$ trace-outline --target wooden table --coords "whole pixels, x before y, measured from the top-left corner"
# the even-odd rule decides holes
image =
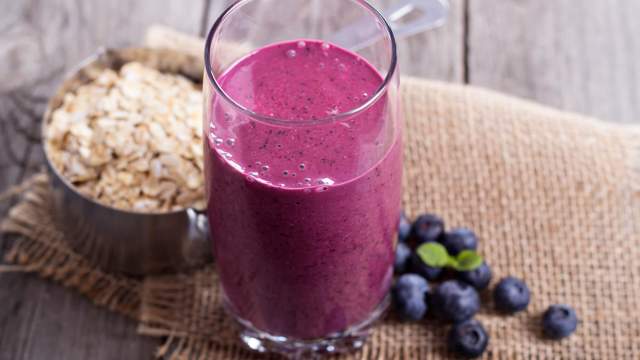
[[[640,0],[622,0],[608,2],[597,0],[452,0],[451,15],[447,25],[428,34],[418,35],[400,42],[401,69],[404,74],[483,86],[531,99],[560,108],[596,116],[606,120],[630,123],[640,121]],[[113,1],[33,0],[0,0],[0,176],[0,191],[20,182],[41,167],[43,158],[39,140],[39,123],[46,101],[66,70],[101,46],[119,46],[140,43],[146,28],[153,23],[165,24],[188,33],[202,35],[229,0],[117,0]],[[136,335],[134,322],[96,307],[81,296],[28,274],[0,273],[0,359],[128,359],[151,358],[159,340]],[[7,204],[0,204],[0,218],[7,212]],[[373,1],[379,5],[389,4],[393,0]]]

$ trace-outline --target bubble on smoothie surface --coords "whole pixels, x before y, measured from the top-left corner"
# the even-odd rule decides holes
[[[234,146],[236,141],[234,138],[230,138],[226,140],[226,144],[229,146]]]
[[[288,58],[292,58],[296,57],[297,53],[296,50],[292,49],[286,51],[286,55]]]
[[[305,48],[306,46],[306,42],[304,41],[298,41],[297,43],[297,47],[301,49]]]
[[[302,164],[298,164],[300,165],[298,166],[300,170],[304,170],[306,167],[307,166],[303,163],[300,163]]]
[[[311,184],[312,180],[313,179],[306,177],[308,178],[304,178],[303,180],[305,184]]]
[[[335,115],[339,114],[339,111],[338,106],[334,106],[332,107],[325,112],[329,115]]]
[[[269,166],[267,165],[263,165],[261,169],[264,171],[268,171],[269,170]]]
[[[333,179],[329,178],[321,178],[317,180],[317,183],[321,185],[332,185],[336,182]]]
[[[214,141],[215,145],[222,145],[223,141],[223,139],[218,137],[215,137]]]
[[[324,42],[321,44],[321,48],[324,50],[329,50],[330,48],[330,44],[326,42]]]

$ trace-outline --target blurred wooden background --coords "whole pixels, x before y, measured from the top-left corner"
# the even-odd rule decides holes
[[[613,122],[640,123],[640,0],[620,0],[613,2],[598,0],[452,0],[450,17],[445,27],[400,41],[401,71],[405,74],[487,87],[564,109],[595,116]],[[20,182],[42,166],[42,156],[39,141],[39,123],[47,99],[66,71],[95,51],[98,46],[122,46],[140,43],[147,27],[158,22],[188,33],[202,35],[230,0],[0,0],[0,191]],[[134,323],[96,307],[80,296],[27,274],[0,273],[0,359],[148,359],[159,344],[155,339],[137,337]],[[6,214],[7,204],[0,204],[0,219]],[[393,0],[372,1],[381,8]]]

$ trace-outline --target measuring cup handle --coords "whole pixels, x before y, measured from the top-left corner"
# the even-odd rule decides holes
[[[210,236],[209,231],[208,220],[206,214],[206,210],[198,210],[194,208],[188,208],[186,210],[190,225],[190,234],[192,239],[204,238],[208,239]]]
[[[449,4],[448,0],[402,0],[382,12],[389,23],[397,38],[407,37],[424,31],[438,27],[444,24],[448,15],[449,9]],[[407,22],[402,20],[417,15],[417,17]]]
[[[394,5],[382,12],[389,25],[397,38],[398,39],[441,26],[445,23],[449,9],[449,4],[448,0],[399,0]],[[354,22],[327,37],[327,40],[334,43],[356,52],[376,42],[382,33],[366,19]]]
[[[194,267],[198,267],[213,261],[213,248],[212,241],[209,229],[208,219],[206,215],[206,210],[199,210],[192,208],[188,208],[186,211],[189,223],[188,242],[184,244],[183,253],[187,262],[191,264]]]

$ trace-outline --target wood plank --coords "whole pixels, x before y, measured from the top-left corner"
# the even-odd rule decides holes
[[[468,66],[470,83],[487,87],[525,97],[568,110],[575,111],[618,122],[640,122],[640,36],[640,23],[636,20],[640,11],[640,2],[636,0],[621,0],[616,2],[571,0],[540,1],[536,0],[485,0],[481,1],[469,1],[469,49]]]
[[[3,14],[0,20],[0,73],[0,192],[37,170],[43,162],[42,153],[39,144],[39,123],[47,99],[66,72],[101,46],[126,46],[141,43],[146,28],[155,23],[161,23],[191,34],[200,33],[204,17],[205,0],[146,0],[133,2],[125,0],[107,1],[41,0],[1,1]],[[0,360],[27,359],[129,359],[150,358],[159,342],[155,339],[137,336],[135,332],[135,322],[94,306],[84,298],[54,284],[38,279],[33,275],[0,273],[0,351]],[[6,206],[0,205],[0,218],[5,214]]]
[[[429,32],[415,35],[398,41],[401,73],[414,76],[428,77],[434,79],[458,82],[462,82],[464,78],[464,0],[451,0],[451,9],[449,18],[446,24],[442,27]],[[232,0],[212,0],[206,27],[207,31],[219,15]],[[384,9],[397,0],[372,0],[371,2],[379,9]],[[278,12],[266,11],[266,16]]]
[[[36,279],[34,275],[24,274],[1,274],[0,279],[2,286],[0,293],[0,301],[3,305],[0,314],[0,360],[61,359],[149,359],[159,344],[157,339],[136,335],[136,323],[122,316],[116,315],[94,305],[78,295],[55,284]]]

